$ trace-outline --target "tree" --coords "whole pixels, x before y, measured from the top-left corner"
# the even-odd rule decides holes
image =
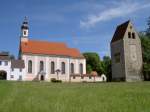
[[[87,64],[87,65],[86,69],[87,73],[91,73],[92,72],[92,68],[90,64]]]
[[[88,73],[92,71],[96,71],[100,76],[102,72],[102,70],[101,63],[99,55],[96,53],[85,53],[83,54],[86,59],[87,73],[88,71]]]
[[[149,29],[148,27],[149,30],[147,30],[146,34],[140,34],[142,48],[143,62],[143,73],[145,80],[150,80],[150,18],[149,20],[149,24],[148,22]]]
[[[111,58],[108,56],[104,56],[103,59],[102,64],[103,72],[106,76],[107,77],[107,81],[109,81],[110,82],[112,78],[112,74],[111,65]]]
[[[10,59],[13,60],[15,59],[15,56],[14,55],[10,55]]]
[[[146,32],[148,36],[150,36],[150,18],[149,16],[147,23],[148,27]],[[149,38],[150,38],[150,37],[149,37]]]

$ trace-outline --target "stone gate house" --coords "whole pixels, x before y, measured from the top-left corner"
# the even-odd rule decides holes
[[[111,49],[112,67],[112,76],[113,80],[117,80],[132,81],[138,81],[143,80],[142,73],[142,65],[143,65],[142,61],[142,57],[141,42],[139,37],[138,34],[130,21],[128,21],[118,26],[113,37],[111,41]]]
[[[5,80],[22,80],[22,79],[24,76],[25,69],[24,62],[23,60],[19,60],[11,59],[9,54],[7,52],[3,52],[1,53],[0,54],[0,72],[1,76],[0,74],[0,79]]]

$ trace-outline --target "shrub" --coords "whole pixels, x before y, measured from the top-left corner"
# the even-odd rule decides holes
[[[56,83],[61,83],[63,81],[61,80],[56,80],[55,78],[51,78],[51,82]]]

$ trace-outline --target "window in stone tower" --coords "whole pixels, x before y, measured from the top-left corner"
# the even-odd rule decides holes
[[[115,61],[116,63],[120,63],[120,53],[117,53],[113,56],[115,57]]]
[[[132,29],[132,26],[130,26],[130,29]]]
[[[128,38],[131,38],[131,32],[128,32]]]
[[[132,36],[132,38],[135,39],[135,33],[133,31]]]

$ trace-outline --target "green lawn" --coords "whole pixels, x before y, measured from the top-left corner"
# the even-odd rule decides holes
[[[59,84],[39,82],[12,82],[0,81],[0,112],[150,112],[150,82],[130,83],[65,83]]]

